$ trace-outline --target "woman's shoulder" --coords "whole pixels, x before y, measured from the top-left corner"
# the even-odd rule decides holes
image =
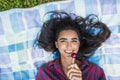
[[[93,78],[96,78],[94,80],[107,80],[105,78],[105,74],[103,69],[98,65],[94,63],[87,60],[83,60],[82,62],[82,66],[81,69],[85,76],[86,74],[89,75],[93,75],[94,77],[90,77],[91,79],[89,80],[93,80]],[[87,70],[87,74],[86,72]]]
[[[59,64],[59,62],[60,64],[59,59],[54,59],[56,60],[52,60],[47,62],[42,65],[41,66],[40,68],[42,69],[47,68],[51,68],[51,67]]]
[[[102,71],[104,70],[98,65],[88,60],[83,60],[82,63],[82,65],[87,66],[92,69],[96,69]]]

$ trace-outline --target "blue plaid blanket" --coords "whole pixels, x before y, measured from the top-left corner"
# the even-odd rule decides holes
[[[50,60],[54,59],[55,56],[49,52],[44,51],[42,48],[39,48],[33,45],[35,38],[43,23],[43,17],[46,12],[56,10],[61,10],[66,11],[72,13],[76,13],[76,14],[84,17],[89,14],[96,14],[99,16],[100,20],[107,24],[110,29],[112,33],[109,39],[97,50],[95,55],[89,59],[91,61],[95,63],[103,68],[105,72],[107,80],[120,80],[120,68],[119,70],[120,62],[120,0],[67,0],[65,1],[53,2],[40,5],[31,8],[21,9],[13,9],[1,12],[0,13],[0,80],[35,80],[38,68],[44,63]]]

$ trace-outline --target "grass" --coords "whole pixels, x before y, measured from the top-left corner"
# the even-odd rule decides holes
[[[59,1],[64,1],[62,0],[0,0],[0,11],[3,11],[15,8],[28,8],[33,7],[37,5],[50,2]]]

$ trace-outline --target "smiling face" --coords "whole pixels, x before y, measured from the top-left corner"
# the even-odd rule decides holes
[[[71,62],[72,59],[71,54],[73,53],[77,53],[79,49],[80,45],[79,37],[78,36],[77,32],[76,32],[73,30],[64,30],[60,32],[58,36],[57,41],[56,40],[55,44],[58,49],[60,53],[61,60],[64,60],[68,62]]]

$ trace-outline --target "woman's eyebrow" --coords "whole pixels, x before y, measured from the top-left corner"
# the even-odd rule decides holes
[[[78,40],[78,38],[72,38],[72,40]]]
[[[61,38],[58,40],[68,40],[65,38]]]
[[[68,40],[65,38],[61,38],[58,40]],[[72,40],[78,40],[78,38],[72,38]]]

